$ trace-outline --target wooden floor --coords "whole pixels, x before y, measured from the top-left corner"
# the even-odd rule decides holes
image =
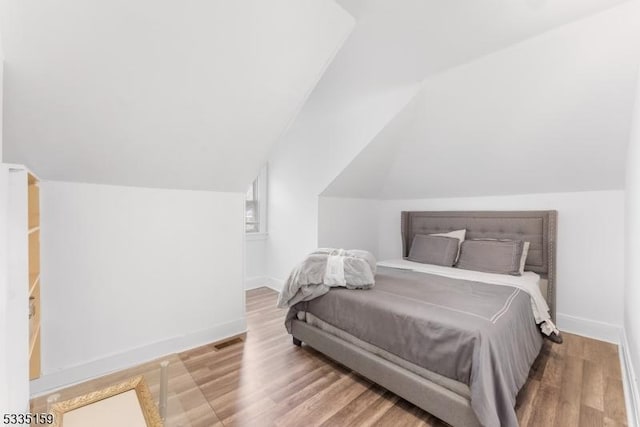
[[[247,292],[248,332],[244,340],[236,339],[222,345],[211,344],[174,356],[184,368],[174,370],[175,380],[180,382],[174,402],[184,410],[187,416],[167,426],[225,427],[229,426],[442,426],[446,424],[409,403],[330,360],[307,346],[295,347],[283,326],[285,311],[274,308],[278,294],[267,288],[261,288]],[[532,368],[529,379],[518,396],[516,408],[521,427],[619,426],[626,425],[626,419],[618,353],[615,345],[564,333],[565,343],[560,345],[547,341]],[[118,378],[125,378],[149,369],[153,363],[118,373]],[[80,385],[84,390],[103,387],[108,377]],[[154,377],[150,377],[152,393],[158,392]],[[46,404],[41,398],[32,402],[32,408]]]
[[[248,333],[245,340],[221,349],[208,346],[182,353],[181,359],[224,426],[294,426],[305,425],[344,426],[348,425],[365,426],[441,426],[445,424],[409,403],[330,360],[305,345],[300,348],[293,345],[283,326],[285,311],[275,308],[277,293],[267,288],[261,288],[247,292]],[[533,367],[528,381],[518,396],[516,408],[521,427],[617,426],[626,425],[623,389],[617,349],[615,345],[564,333],[565,343],[560,345],[547,341]]]
[[[99,378],[69,387],[51,394],[58,394],[58,401],[60,402],[103,389],[140,375],[144,377],[146,383],[155,401],[158,402],[160,389],[160,361],[169,361],[168,378],[170,386],[168,392],[166,427],[176,427],[199,426],[218,427],[222,426],[208,402],[178,356],[175,354],[128,369],[103,376]],[[47,412],[47,399],[50,395],[45,395],[31,400],[31,413],[40,413]],[[33,424],[34,427],[41,427],[43,424]]]

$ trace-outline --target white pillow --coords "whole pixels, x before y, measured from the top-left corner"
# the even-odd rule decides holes
[[[523,244],[523,249],[521,258],[520,263],[520,269],[519,269],[521,276],[524,272],[524,271],[526,260],[528,253],[530,245],[530,242],[526,241]]]
[[[455,259],[454,266],[456,261],[457,262],[460,255],[461,245],[464,242],[466,234],[466,229],[462,229],[460,230],[455,230],[447,233],[443,233],[429,234],[432,236],[439,236],[446,237],[455,238],[459,240],[458,247],[458,251]]]

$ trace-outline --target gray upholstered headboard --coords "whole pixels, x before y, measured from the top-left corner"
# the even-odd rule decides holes
[[[401,225],[403,257],[407,258],[413,238],[416,234],[429,234],[446,232],[466,228],[468,239],[481,238],[511,239],[529,241],[530,247],[525,266],[525,270],[537,272],[548,281],[546,298],[554,321],[556,313],[555,294],[555,275],[557,211],[403,211],[401,215]]]

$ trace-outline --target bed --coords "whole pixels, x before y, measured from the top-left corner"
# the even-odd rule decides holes
[[[516,393],[526,380],[530,367],[540,350],[543,340],[531,312],[529,296],[518,289],[533,277],[539,277],[551,318],[555,321],[555,254],[557,213],[553,211],[441,212],[401,212],[402,257],[406,262],[414,236],[467,229],[467,239],[511,239],[531,242],[524,269],[531,273],[499,286],[476,281],[472,273],[459,271],[460,276],[446,277],[435,271],[420,272],[383,262],[376,275],[376,287],[367,291],[333,290],[322,297],[295,305],[287,314],[287,327],[296,345],[306,344],[452,425],[458,427],[486,425],[517,425],[513,405]]]

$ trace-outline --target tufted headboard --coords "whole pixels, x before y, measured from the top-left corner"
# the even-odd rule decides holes
[[[557,211],[402,211],[401,216],[401,226],[403,257],[407,258],[412,241],[416,234],[429,234],[446,232],[461,229],[467,229],[466,239],[481,238],[508,239],[530,241],[530,247],[526,262],[525,269],[539,273],[543,278],[548,279],[546,300],[550,308],[552,318],[555,322],[556,307],[555,300],[555,274]]]

